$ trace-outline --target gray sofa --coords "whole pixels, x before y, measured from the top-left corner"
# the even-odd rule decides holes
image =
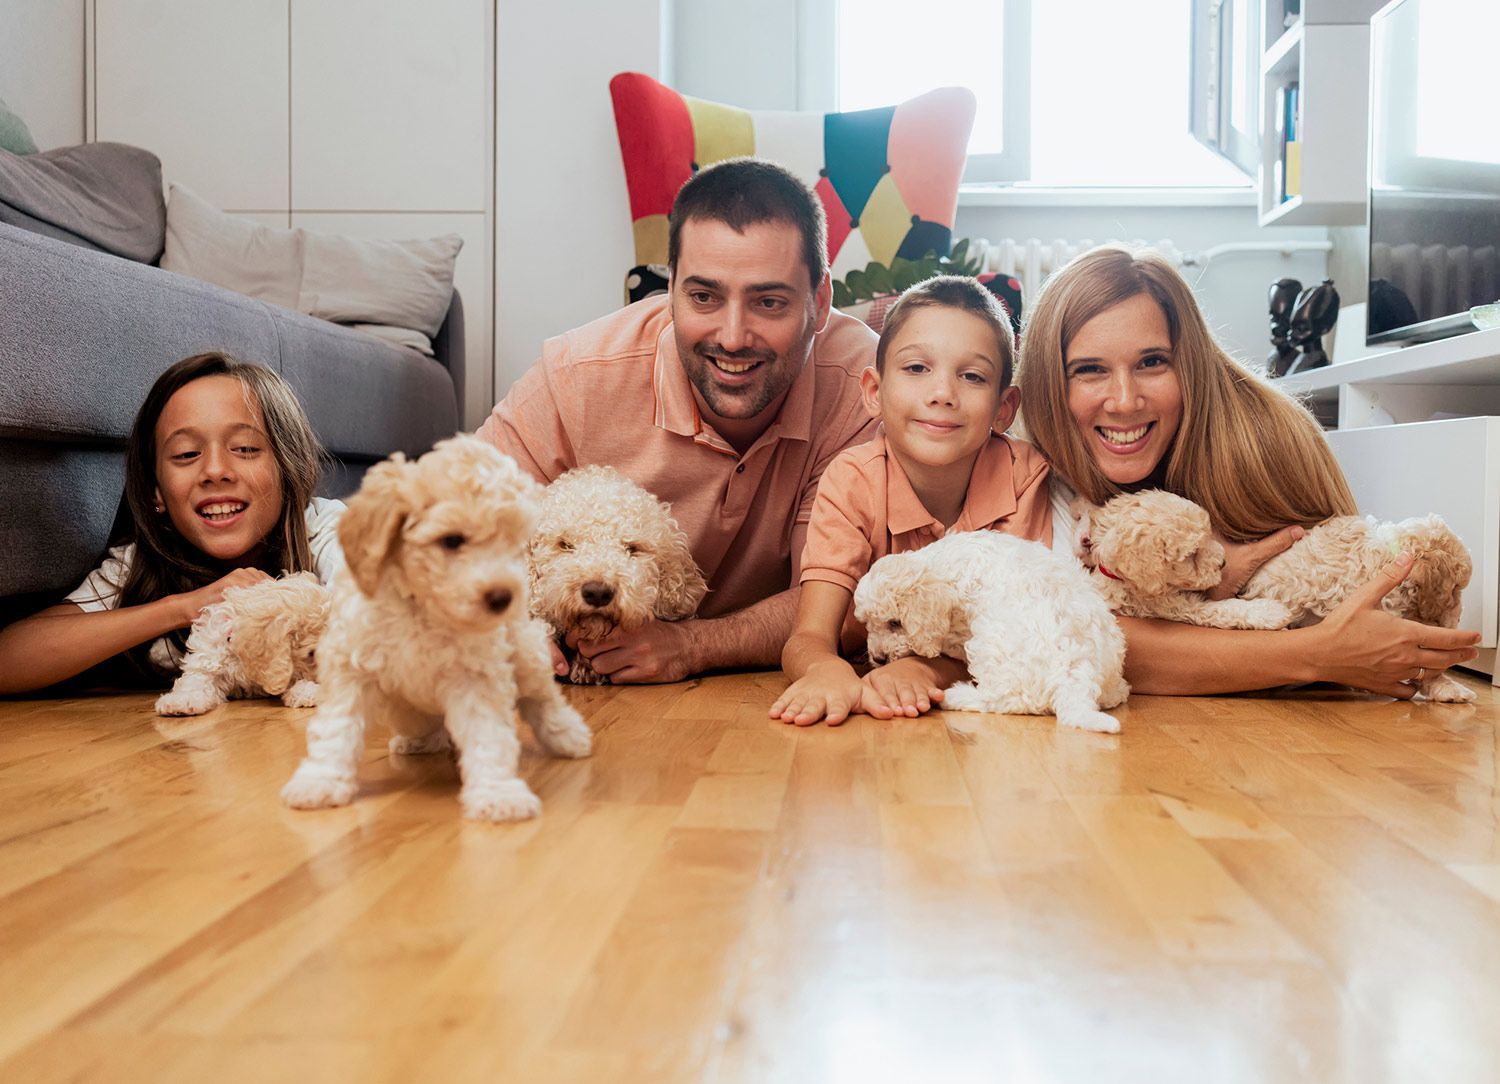
[[[102,554],[111,532],[123,486],[123,446],[136,410],[155,378],[172,363],[196,352],[219,350],[275,368],[296,389],[319,436],[337,461],[323,485],[325,495],[342,496],[356,487],[365,467],[397,449],[416,455],[460,427],[463,347],[462,308],[456,294],[445,324],[434,341],[436,359],[345,328],[131,260],[0,223],[0,622],[14,618],[74,588]]]

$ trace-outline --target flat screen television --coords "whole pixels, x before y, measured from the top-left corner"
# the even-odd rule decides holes
[[[1500,300],[1500,93],[1496,88],[1496,69],[1500,67],[1500,0],[1396,0],[1379,11],[1371,21],[1371,46],[1368,342],[1419,341],[1475,330],[1468,310]]]

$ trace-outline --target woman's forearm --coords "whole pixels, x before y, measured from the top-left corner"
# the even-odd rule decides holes
[[[1125,675],[1135,693],[1158,695],[1207,695],[1255,690],[1319,680],[1315,662],[1318,646],[1315,628],[1270,631],[1214,629],[1161,620],[1120,617],[1118,621],[1127,638]]]
[[[122,652],[189,624],[182,596],[171,596],[151,603],[105,611],[85,612],[73,606],[56,608],[15,623],[0,632],[0,693],[19,693],[44,688],[78,674]]]

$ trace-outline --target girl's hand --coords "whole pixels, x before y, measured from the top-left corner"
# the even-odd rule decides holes
[[[897,716],[915,717],[928,711],[942,700],[944,694],[931,660],[908,656],[872,669],[863,678],[862,710],[877,718],[887,719]]]
[[[1321,648],[1316,652],[1314,679],[1332,681],[1401,699],[1410,699],[1416,692],[1415,682],[1423,676],[1475,658],[1479,633],[1422,624],[1395,616],[1381,609],[1381,600],[1405,579],[1412,567],[1412,557],[1404,552],[1315,626]]]
[[[203,608],[221,601],[226,590],[271,580],[270,575],[258,568],[239,568],[200,589],[177,596],[183,603],[182,618],[179,627],[189,627],[197,619]]]
[[[1285,551],[1305,535],[1304,528],[1292,525],[1250,543],[1234,543],[1228,541],[1215,530],[1214,537],[1223,546],[1225,553],[1225,564],[1219,584],[1207,592],[1208,599],[1218,601],[1236,597],[1254,573],[1267,561]]]
[[[851,667],[841,660],[812,666],[803,677],[792,684],[770,708],[770,717],[800,726],[815,725],[820,719],[832,726],[840,725],[860,704],[864,686]]]

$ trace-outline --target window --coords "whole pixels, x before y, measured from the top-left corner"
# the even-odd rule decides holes
[[[1258,76],[1257,0],[926,0],[820,0],[829,7],[827,35],[836,58],[832,82],[836,108],[843,110],[885,105],[942,85],[966,85],[980,99],[965,180],[1014,182],[1063,187],[1174,186],[1248,186],[1247,171],[1228,162],[1229,149],[1213,142],[1217,155],[1195,138],[1187,107],[1197,71],[1207,61],[1194,8],[1213,8],[1213,27],[1233,44],[1211,57],[1225,62],[1221,102],[1227,131],[1238,131],[1253,149]]]

